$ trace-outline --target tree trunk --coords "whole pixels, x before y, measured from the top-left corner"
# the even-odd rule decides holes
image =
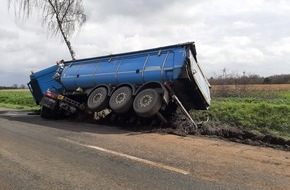
[[[62,26],[59,20],[58,21],[58,17],[57,20],[59,27],[60,30],[63,38],[69,50],[69,52],[71,56],[72,60],[75,60],[75,54],[72,47],[70,42],[64,32],[62,28]]]
[[[75,54],[72,48],[71,44],[66,35],[64,31],[63,30],[62,23],[59,17],[59,13],[54,5],[51,0],[48,0],[49,4],[50,4],[54,11],[58,26],[59,26],[59,29],[64,40],[69,50],[69,52],[71,56],[72,60],[75,60]]]

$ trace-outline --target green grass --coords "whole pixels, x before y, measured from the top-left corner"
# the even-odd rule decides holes
[[[242,127],[242,128],[260,132],[261,133],[267,135],[272,135],[290,139],[290,91],[276,91],[270,96],[259,96],[259,93],[255,93],[251,92],[251,95],[240,97],[235,96],[233,97],[227,97],[227,98],[219,96],[213,99],[212,104],[208,111],[194,111],[192,114],[196,120],[204,120],[206,115],[210,115],[210,119],[209,126],[217,127],[221,124],[228,124],[232,126]]]
[[[15,90],[10,90],[8,91],[4,90],[0,90],[0,107],[11,108],[22,110],[35,110],[39,109],[39,106],[36,105],[34,100],[29,90],[22,90],[21,91]]]
[[[243,92],[242,96],[237,93],[231,93],[231,96],[223,97],[219,94],[213,94],[211,107],[206,111],[193,111],[192,113],[195,120],[199,121],[206,120],[206,116],[210,116],[210,121],[207,123],[212,127],[217,127],[223,124],[240,127],[258,132],[264,134],[268,134],[285,138],[290,140],[290,91],[257,92],[252,91],[248,93]],[[0,90],[0,107],[13,108],[23,110],[36,110],[40,108],[35,103],[31,94],[29,91],[6,91]]]
[[[282,91],[278,94],[279,100],[280,98],[283,102],[284,104],[284,101],[287,105],[288,104],[290,103],[290,91]]]

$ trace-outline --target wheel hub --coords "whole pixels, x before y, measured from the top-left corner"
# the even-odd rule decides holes
[[[96,103],[100,102],[101,98],[102,100],[103,95],[101,93],[97,93],[93,98],[93,102]]]
[[[153,97],[149,95],[145,95],[140,99],[139,103],[141,107],[145,107],[151,104]]]
[[[125,101],[126,97],[126,93],[120,93],[116,96],[115,101],[115,103],[120,104]]]

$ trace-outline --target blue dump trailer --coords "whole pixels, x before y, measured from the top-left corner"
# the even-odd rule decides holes
[[[186,115],[190,118],[188,111],[192,109],[205,110],[210,106],[211,99],[210,94],[210,86],[197,61],[195,43],[186,43],[133,52],[69,61],[60,62],[56,65],[30,75],[30,81],[28,85],[35,100],[41,107],[41,116],[45,118],[51,118],[61,115],[75,115],[87,113],[94,113],[96,117],[104,116],[110,113],[121,116],[135,115],[136,117],[147,118],[152,118],[156,116],[162,121],[166,122],[168,116],[176,111],[178,105]]]

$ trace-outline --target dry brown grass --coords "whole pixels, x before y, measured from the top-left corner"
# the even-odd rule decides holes
[[[28,89],[0,89],[0,91],[5,91],[18,92],[25,92],[30,90]]]
[[[213,91],[217,91],[221,89],[238,90],[254,90],[263,91],[272,90],[270,91],[290,90],[290,84],[265,84],[251,85],[247,84],[245,85],[212,85],[212,89]]]

